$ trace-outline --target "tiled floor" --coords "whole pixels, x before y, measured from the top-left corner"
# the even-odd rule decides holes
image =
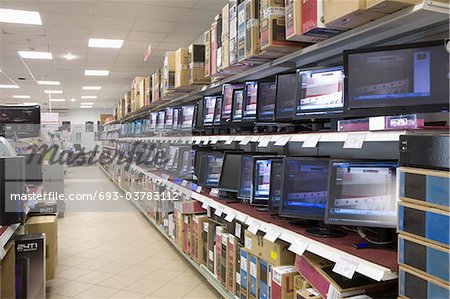
[[[48,283],[47,292],[48,298],[199,298],[221,298],[219,294],[213,290],[205,280],[164,238],[144,217],[133,208],[131,203],[122,201],[123,209],[129,212],[71,212],[70,201],[68,204],[65,217],[58,221],[58,262],[56,278]],[[89,192],[89,190],[110,191],[116,191],[114,184],[96,167],[86,168],[70,168],[66,180],[66,192]]]

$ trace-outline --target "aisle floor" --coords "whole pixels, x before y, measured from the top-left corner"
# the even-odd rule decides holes
[[[47,298],[222,298],[208,283],[148,221],[128,201],[124,200],[120,204],[123,212],[71,212],[71,202],[67,204],[65,217],[58,220],[58,261],[56,278],[49,282],[47,288]],[[68,169],[65,185],[65,193],[86,193],[92,191],[119,191],[116,187],[98,167],[78,167]]]

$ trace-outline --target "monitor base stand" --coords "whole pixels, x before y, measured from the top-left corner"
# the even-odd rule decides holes
[[[236,203],[241,201],[237,198],[237,194],[233,192],[225,191],[221,191],[223,190],[219,191],[219,199],[222,200],[226,200],[226,203]]]
[[[346,232],[338,229],[333,228],[330,226],[323,223],[320,223],[316,221],[308,220],[296,220],[298,221],[294,221],[288,222],[293,225],[305,227],[306,229],[306,234],[316,237],[325,238],[343,237],[347,234]]]
[[[258,207],[257,206],[256,211],[263,212],[269,212],[268,207]]]

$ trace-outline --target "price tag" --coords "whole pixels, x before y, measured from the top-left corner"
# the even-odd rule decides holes
[[[290,251],[296,254],[297,255],[302,256],[306,250],[309,245],[309,244],[305,242],[301,242],[296,240],[297,241],[292,242],[288,249]]]
[[[336,263],[332,271],[350,279],[352,279],[355,272],[358,266],[358,264],[345,258],[341,257]]]
[[[206,201],[202,203],[202,208],[206,210],[208,210],[209,204],[209,203],[210,202]]]
[[[219,193],[220,192],[218,188],[212,188],[210,191],[210,196],[218,197]]]
[[[235,226],[235,235],[238,239],[239,238],[241,237],[242,227],[240,223],[236,223]]]
[[[340,294],[332,284],[330,284],[329,287],[327,294],[327,299],[340,299]]]
[[[217,136],[215,136],[211,138],[210,143],[210,144],[214,145],[217,144],[218,140],[219,142],[219,137]]]
[[[193,139],[193,144],[195,145],[200,144],[201,140],[200,138],[196,137],[194,138]]]
[[[211,216],[211,209],[209,206],[207,209],[207,217],[210,218]]]
[[[202,186],[198,186],[196,189],[197,194],[198,193],[201,193],[202,191]]]
[[[365,139],[367,135],[366,133],[355,133],[353,134],[348,134],[343,147],[345,149],[361,149],[363,146]]]
[[[181,186],[186,187],[188,183],[188,181],[184,180],[183,180],[181,184]]]
[[[275,142],[274,146],[284,146],[290,141],[291,137],[292,136],[281,136],[281,138],[280,136],[276,142]]]
[[[259,223],[258,223],[254,221],[249,225],[247,230],[251,233],[256,235],[260,227]]]
[[[258,148],[259,147],[264,148],[268,147],[271,140],[271,137],[261,137],[259,140]]]
[[[308,135],[304,142],[303,141],[302,148],[313,148],[317,147],[318,142],[320,141],[321,135],[319,134],[312,134]]]
[[[270,228],[268,228],[268,230],[266,234],[265,234],[263,238],[271,242],[275,242],[281,234],[280,232],[274,229]]]
[[[247,219],[247,216],[246,215],[242,213],[238,213],[236,217],[237,220],[243,223],[245,223]]]
[[[209,144],[210,140],[210,138],[208,137],[204,137],[202,140],[203,145],[206,146]]]
[[[225,218],[226,221],[231,223],[235,218],[236,216],[236,214],[232,212],[229,212]]]
[[[251,136],[246,136],[245,138],[240,141],[239,145],[243,146],[247,145],[251,142],[252,138]]]
[[[218,207],[215,209],[215,213],[214,214],[219,217],[221,217],[223,213],[223,207]]]
[[[235,137],[232,136],[228,137],[225,143],[225,145],[230,145],[234,142],[234,138]]]

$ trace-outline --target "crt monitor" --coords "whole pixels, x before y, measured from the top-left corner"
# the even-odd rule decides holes
[[[280,216],[293,218],[303,220],[324,220],[328,191],[329,160],[317,158],[300,158],[289,157],[284,159],[284,165],[282,193],[279,211]]]
[[[396,46],[392,46],[344,51],[344,59],[346,78],[346,107],[348,112],[356,114],[383,115],[392,114],[448,111],[449,103],[449,80],[450,76],[449,65],[449,54],[446,49],[444,41],[440,41],[420,43]]]
[[[233,91],[233,98],[232,117],[232,122],[239,122],[242,120],[243,104],[243,97],[244,93],[243,89],[237,89]]]
[[[232,116],[233,104],[233,98],[234,90],[243,88],[243,84],[223,84],[222,98],[223,96],[222,105],[221,122],[223,123],[227,123],[231,121]]]
[[[253,81],[246,81],[244,87],[243,102],[243,106],[242,121],[252,121],[256,120],[257,115],[258,83],[259,82]]]
[[[329,224],[357,226],[362,226],[386,228],[395,228],[397,221],[397,209],[396,174],[399,163],[393,162],[349,161],[332,161],[330,165],[329,194],[327,205],[327,210],[325,222]]]
[[[276,96],[275,115],[275,119],[278,121],[292,121],[295,115],[296,102],[297,96],[297,73],[291,73],[289,74],[282,74],[277,76]]]
[[[276,211],[278,214],[280,199],[281,201],[281,197],[283,166],[283,161],[280,157],[280,159],[273,159],[271,165],[271,169],[270,180],[271,180],[269,196],[268,205],[268,211]]]
[[[189,106],[183,106],[181,109],[181,129],[184,130],[191,130],[193,127],[193,123],[195,106],[193,105]]]
[[[213,125],[219,125],[221,124],[222,106],[222,102],[223,98],[221,96],[216,98],[216,101],[214,114]]]
[[[203,99],[203,126],[211,126],[213,125],[215,109],[217,98],[216,96],[205,96]]]
[[[239,183],[238,198],[243,199],[241,200],[249,201],[251,198],[252,187],[253,169],[253,155],[248,154],[242,156],[242,161],[241,165]]]
[[[274,121],[275,111],[276,84],[275,82],[260,82],[258,88],[258,98],[257,113],[257,117],[258,121]]]
[[[199,163],[200,170],[198,174],[198,184],[207,187],[214,188],[218,187],[219,182],[220,178],[223,161],[223,153],[218,151],[212,151],[210,152],[202,152],[196,159]]]
[[[224,157],[222,169],[220,179],[219,188],[221,191],[234,192],[238,193],[239,185],[239,174],[241,170],[242,157],[243,157],[242,153],[236,152],[225,152]]]
[[[329,118],[333,114],[339,114],[343,113],[344,103],[344,71],[342,66],[336,66],[338,67],[320,68],[298,71],[298,87],[296,109],[296,115],[301,118],[303,117],[308,118],[314,117],[315,118]]]
[[[253,189],[250,203],[254,205],[263,205],[268,206],[268,204],[270,193],[270,187],[272,183],[271,177],[271,173],[272,163],[275,157],[265,156],[255,156],[253,159],[253,183],[252,187]]]

